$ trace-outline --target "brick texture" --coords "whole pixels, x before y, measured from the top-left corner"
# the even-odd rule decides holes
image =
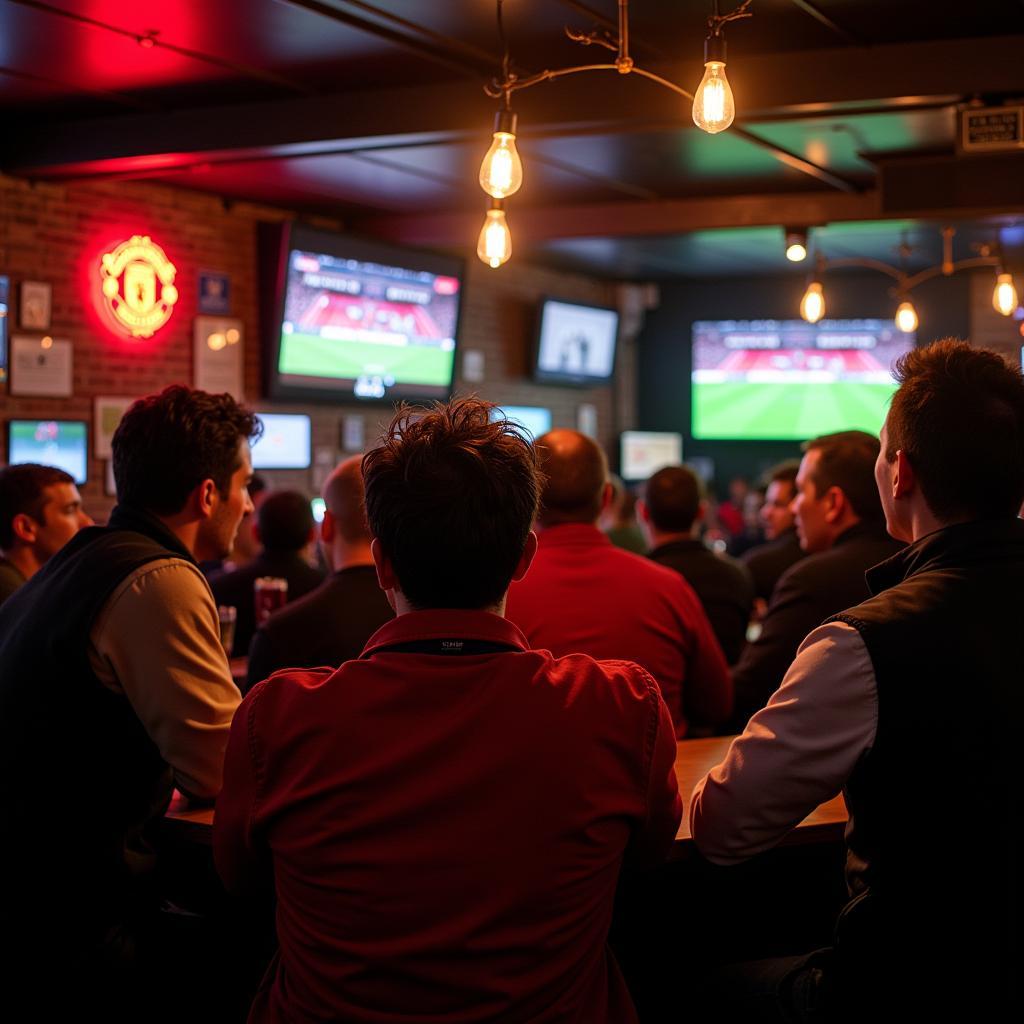
[[[241,203],[227,204],[217,197],[182,189],[132,182],[36,183],[0,176],[0,274],[10,275],[12,289],[9,335],[25,333],[18,326],[18,285],[28,279],[52,284],[52,336],[74,344],[74,395],[67,399],[14,397],[0,384],[1,419],[55,417],[88,421],[91,450],[94,442],[94,399],[98,396],[139,397],[175,382],[192,383],[192,337],[199,271],[227,273],[231,289],[231,315],[243,320],[245,332],[245,393],[248,403],[263,411],[300,411],[312,414],[314,454],[321,459],[310,471],[274,471],[265,474],[273,487],[292,487],[312,494],[342,452],[341,426],[344,416],[361,416],[369,444],[388,415],[387,407],[359,405],[299,405],[268,402],[262,396],[256,238],[258,222],[290,219],[290,211]],[[617,432],[635,423],[635,359],[632,339],[622,345],[614,386],[583,389],[538,385],[530,380],[530,363],[538,301],[542,295],[614,306],[617,292],[611,283],[513,262],[495,271],[483,266],[468,249],[459,341],[461,349],[477,349],[485,356],[485,381],[468,385],[461,377],[461,356],[457,361],[456,392],[472,392],[501,403],[549,407],[556,426],[575,426],[579,403],[588,402],[597,408],[600,439],[611,452]],[[102,252],[135,233],[149,234],[176,264],[179,298],[170,322],[151,339],[130,341],[114,334],[95,309],[96,267]],[[105,519],[115,500],[104,490],[105,464],[90,452],[89,481],[82,489],[86,508],[99,522]],[[344,225],[319,219],[316,225],[341,230]]]

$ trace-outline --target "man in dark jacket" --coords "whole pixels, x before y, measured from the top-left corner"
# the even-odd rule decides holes
[[[303,553],[313,542],[315,532],[310,503],[305,496],[295,491],[273,491],[260,505],[254,532],[263,549],[253,560],[241,568],[211,576],[210,585],[218,605],[235,607],[238,611],[231,657],[246,656],[257,625],[254,600],[255,581],[262,577],[276,577],[287,581],[286,601],[290,602],[315,590],[323,581],[323,574],[309,564]]]
[[[734,672],[735,705],[729,731],[741,731],[752,713],[764,706],[771,694],[777,689],[803,638],[826,618],[868,597],[864,574],[868,568],[895,553],[900,545],[888,536],[873,474],[880,443],[874,436],[857,430],[822,436],[807,442],[796,481],[796,496],[793,506],[801,546],[809,555],[786,571],[776,586],[757,641],[747,645]]]
[[[1024,619],[1024,524],[1016,517],[1024,495],[1024,379],[998,355],[952,340],[910,352],[897,363],[898,388],[887,418],[875,474],[890,534],[910,545],[868,573],[871,596],[808,635],[781,688],[695,791],[691,817],[693,839],[706,857],[726,865],[770,847],[819,803],[843,788],[851,817],[847,832],[847,882],[852,899],[840,916],[834,950],[757,968],[763,995],[772,990],[799,1020],[865,1020],[882,1013],[897,1020],[1010,1020],[1021,1008],[1022,775],[1018,735],[1024,708],[1024,656],[1019,625]]]
[[[213,799],[220,789],[228,730],[240,698],[220,643],[217,610],[196,560],[224,557],[250,504],[246,488],[251,473],[249,438],[258,433],[257,419],[230,397],[174,386],[132,404],[113,437],[113,462],[119,500],[107,526],[82,529],[0,608],[0,797],[6,832],[0,847],[0,874],[9,881],[4,898],[4,925],[15,940],[7,950],[5,999],[15,1006],[20,992],[31,996],[37,1019],[71,1019],[90,1011],[101,1020],[116,1020],[152,1016],[157,1008],[130,1003],[145,964],[174,972],[176,992],[188,988],[187,948],[157,953],[163,939],[155,867],[157,832],[175,786],[195,797]],[[60,1001],[72,1000],[72,1013]]]
[[[638,505],[639,516],[650,543],[648,558],[680,573],[699,597],[729,665],[737,662],[746,634],[754,599],[753,584],[749,572],[743,564],[727,555],[719,555],[709,550],[695,532],[702,518],[706,503],[702,498],[700,480],[687,466],[668,466],[656,472],[645,485],[645,497]]]
[[[327,479],[323,491],[325,510],[321,530],[321,548],[333,572],[321,586],[275,613],[255,633],[250,649],[246,691],[278,669],[290,667],[338,666],[349,659],[358,657],[372,634],[395,614],[378,585],[371,552],[371,539],[367,522],[360,456],[354,456],[341,463]]]

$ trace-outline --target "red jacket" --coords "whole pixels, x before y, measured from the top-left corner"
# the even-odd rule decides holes
[[[674,772],[675,743],[670,718],[653,680],[637,666],[531,651],[521,633],[505,619],[488,613],[441,610],[403,614],[377,631],[360,658],[331,670],[284,670],[252,689],[234,718],[214,827],[216,865],[228,887],[239,888],[269,862],[276,882],[279,955],[250,1014],[250,1021],[385,1021],[416,1019],[455,1022],[634,1022],[631,1000],[606,944],[616,883],[624,856],[654,862],[666,856],[682,812]]]
[[[681,739],[687,733],[688,722],[713,725],[724,721],[732,711],[732,685],[728,666],[698,596],[678,573],[613,546],[598,528],[584,524],[568,524],[545,528],[539,535],[539,550],[526,577],[510,588],[505,615],[519,626],[534,648],[550,650],[556,657],[580,651],[600,659],[626,659],[642,665],[657,679]]]

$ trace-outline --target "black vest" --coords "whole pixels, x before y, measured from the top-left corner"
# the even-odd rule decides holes
[[[0,875],[6,882],[5,908],[26,932],[49,928],[52,941],[66,940],[80,944],[102,943],[108,929],[128,920],[147,903],[145,880],[153,861],[153,834],[172,793],[172,774],[124,695],[105,688],[90,668],[87,641],[98,614],[119,584],[133,571],[151,561],[172,556],[192,560],[188,551],[154,516],[119,505],[107,526],[83,529],[0,609],[0,808],[7,836],[0,845]]]
[[[857,628],[870,654],[877,684],[878,722],[875,744],[854,770],[845,789],[849,811],[847,873],[853,899],[840,919],[836,940],[851,988],[870,1006],[872,986],[897,985],[900,991],[933,994],[936,1008],[1006,1009],[1019,969],[1022,854],[1022,725],[1024,713],[1024,522],[1015,520],[963,523],[929,534],[866,574],[873,598],[835,617]]]

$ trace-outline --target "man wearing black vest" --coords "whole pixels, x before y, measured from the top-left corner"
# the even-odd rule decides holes
[[[196,561],[225,556],[250,503],[246,488],[251,472],[249,441],[258,428],[255,417],[230,398],[173,386],[133,404],[113,437],[113,461],[119,501],[106,526],[83,529],[0,608],[0,796],[6,835],[0,847],[0,876],[8,882],[4,896],[5,931],[13,944],[4,958],[11,973],[4,998],[31,993],[37,1019],[58,1019],[64,999],[119,1020],[132,993],[159,937],[153,880],[155,832],[175,786],[194,797],[211,799],[219,792],[230,721],[240,699],[219,640],[217,609]],[[135,1006],[137,1016],[151,1018],[154,1006]]]
[[[851,899],[840,916],[833,949],[759,968],[762,999],[769,989],[799,1020],[813,1007],[830,1019],[861,1020],[884,1009],[901,1019],[1002,1020],[1020,1011],[1022,777],[1019,742],[1024,672],[1024,524],[1016,517],[1024,495],[1024,379],[998,355],[951,340],[909,353],[897,363],[898,389],[882,432],[876,477],[890,533],[910,545],[868,572],[871,597],[810,633],[769,705],[754,716],[727,756],[695,789],[691,811],[692,837],[705,856],[720,864],[734,863],[772,846],[818,804],[843,788],[851,817],[847,832],[847,879]]]

